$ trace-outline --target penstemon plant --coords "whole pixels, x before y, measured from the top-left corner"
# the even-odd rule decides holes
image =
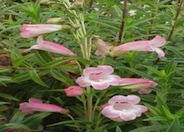
[[[19,83],[26,88],[26,83],[22,82],[33,80],[35,83],[27,85],[30,89],[27,95],[22,94],[18,99],[12,96],[5,94],[0,95],[3,98],[18,101],[17,105],[13,106],[15,110],[12,118],[8,117],[0,116],[0,122],[2,122],[1,131],[5,132],[18,131],[16,132],[46,131],[51,132],[64,131],[71,132],[119,132],[132,130],[132,132],[166,130],[170,132],[176,127],[173,124],[178,123],[178,119],[182,116],[183,111],[182,109],[175,115],[171,113],[167,105],[167,100],[171,86],[170,82],[174,75],[174,69],[177,64],[171,62],[165,69],[161,70],[154,67],[160,61],[165,59],[166,52],[161,48],[166,45],[167,41],[160,32],[151,33],[151,31],[154,25],[152,25],[147,37],[152,39],[146,40],[137,37],[135,40],[122,43],[123,37],[127,37],[126,32],[130,20],[127,15],[129,2],[125,0],[124,1],[120,30],[115,31],[120,34],[118,40],[114,40],[111,44],[108,43],[102,33],[97,33],[94,28],[99,28],[100,22],[91,27],[92,21],[89,15],[92,14],[93,6],[98,4],[93,1],[77,0],[72,1],[66,0],[58,0],[57,2],[48,0],[36,1],[34,7],[28,6],[30,10],[23,8],[24,11],[36,20],[31,23],[25,21],[20,25],[19,38],[14,42],[22,40],[30,45],[24,45],[16,51],[12,50],[9,51],[12,61],[10,66],[2,65],[5,70],[9,70],[10,68],[14,68],[12,72],[13,76],[13,83]],[[40,8],[40,4],[51,7],[55,7],[62,11],[54,13],[57,17],[42,18],[36,13]],[[148,69],[148,75],[136,69],[144,70]],[[168,39],[170,40],[174,29],[173,27]],[[116,6],[112,7],[118,12],[120,8]],[[182,0],[178,2],[181,11]],[[30,12],[31,9],[35,9],[35,14]],[[99,14],[105,16],[105,11]],[[136,15],[135,11],[130,17]],[[161,125],[165,121],[167,125]],[[154,18],[147,19],[148,22]],[[149,125],[154,127],[143,127]],[[163,88],[157,91],[158,87]],[[85,8],[89,8],[87,13]],[[136,64],[137,60],[141,63]],[[142,31],[138,30],[140,35]],[[150,24],[154,24],[152,20]],[[136,35],[136,31],[132,35]],[[0,58],[2,60],[8,58]],[[165,113],[165,117],[161,116]],[[168,128],[168,124],[172,126]]]

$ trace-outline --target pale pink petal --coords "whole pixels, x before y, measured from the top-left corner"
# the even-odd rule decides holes
[[[114,47],[114,49],[112,50],[117,51],[115,50],[120,51],[152,51],[153,50],[149,42],[151,41],[136,41],[127,43]]]
[[[121,78],[119,76],[115,75],[110,75],[113,73],[114,69],[110,66],[105,65],[101,65],[97,67],[88,67],[83,70],[83,73],[81,77],[77,78],[76,82],[79,86],[83,87],[90,86],[90,85],[95,89],[102,90],[107,88],[111,85],[115,86],[119,85],[119,80],[121,80]]]
[[[71,86],[65,89],[64,90],[66,94],[66,95],[71,97],[74,96],[78,96],[82,94],[84,90],[84,89],[78,86]]]
[[[109,75],[108,80],[109,83],[113,86],[119,86],[120,85],[121,77],[120,77],[116,75]]]
[[[91,84],[94,89],[101,90],[107,89],[110,85],[111,84],[105,83],[95,83],[95,82]]]
[[[146,107],[142,105],[137,105],[138,102],[139,104],[140,98],[138,96],[134,95],[123,96],[121,95],[116,95],[109,100],[107,105],[104,105],[102,112],[103,115],[115,121],[128,121],[133,120],[137,117],[139,117],[145,112],[148,110],[147,107]]]
[[[150,81],[148,79],[138,78],[122,78],[120,82],[122,86],[123,85],[128,85],[142,83]]]
[[[88,67],[84,69],[83,74],[83,75],[87,76],[91,74],[92,73],[102,73],[110,75],[111,74],[115,71],[114,70],[111,66],[105,65],[101,65],[97,67]]]
[[[114,47],[110,53],[111,56],[118,56],[126,52],[131,51],[146,51],[151,52],[156,51],[159,57],[162,57],[166,54],[160,49],[158,48],[164,45],[165,45],[166,41],[165,39],[159,36],[157,36],[151,40],[147,40],[137,41],[130,42],[117,46]]]
[[[82,75],[80,78],[79,76],[76,80],[76,83],[80,85],[82,87],[86,87],[91,85],[92,84],[88,81],[89,80],[84,77]]]
[[[25,38],[29,38],[37,36],[41,34],[48,33],[61,30],[62,28],[62,26],[61,25],[51,24],[23,24],[20,28],[21,32],[21,34],[20,32],[21,37]]]
[[[123,96],[121,95],[118,95],[114,96],[107,102],[112,105],[118,102],[122,103],[122,102],[126,103],[127,101],[127,103],[136,104],[140,102],[140,98],[138,96],[134,95]]]
[[[30,98],[29,101],[30,105],[31,103],[35,103],[42,104],[43,102],[43,100],[34,98]]]
[[[136,78],[122,78],[120,81],[120,85],[124,87],[121,88],[130,89],[139,89],[152,87],[156,87],[157,85],[157,83],[152,81],[148,79]]]
[[[72,56],[76,56],[72,51],[63,46],[59,44],[43,40],[42,36],[39,36],[37,39],[37,44],[32,46],[28,49],[23,52],[27,51],[26,52],[31,50],[33,49],[42,50],[50,52],[59,54],[63,54]]]
[[[147,94],[151,93],[152,90],[143,88],[141,89],[139,89],[138,93],[143,94]]]
[[[106,53],[107,55],[110,49],[112,47],[107,44],[107,43],[100,39],[98,39],[96,43],[96,49],[95,54],[98,56],[105,57],[106,55]]]
[[[19,106],[19,110],[21,110],[24,114],[28,115],[26,114],[30,114],[34,112],[35,111],[33,111],[29,108],[30,104],[25,102],[26,103],[21,103]]]
[[[119,117],[120,112],[115,110],[114,110],[113,106],[107,106],[104,108],[103,109],[101,112],[104,116],[111,118],[115,118]]]
[[[134,110],[136,110],[135,112],[137,113],[143,113],[145,112],[148,111],[148,108],[142,105],[134,105]],[[137,110],[136,109],[137,109]]]
[[[157,53],[159,58],[160,58],[165,56],[165,54],[163,50],[159,48],[156,48],[154,49],[156,53]]]
[[[67,110],[63,108],[53,104],[46,104],[42,103],[42,100],[33,98],[29,99],[29,104],[28,102],[20,103],[19,105],[19,109],[25,114],[32,114],[34,112],[57,112],[66,113],[67,111]]]
[[[83,75],[88,77],[90,75],[94,73],[97,73],[102,72],[100,70],[95,67],[88,67],[83,70]]]
[[[136,114],[130,111],[124,111],[126,112],[121,112],[121,114],[119,115],[122,120],[127,121],[133,120],[138,116]]]
[[[160,47],[166,44],[166,40],[160,36],[157,36],[153,38],[150,42],[153,47]]]
[[[97,67],[100,71],[104,71],[102,72],[108,75],[112,74],[114,71],[114,70],[111,66],[105,65],[101,65]]]

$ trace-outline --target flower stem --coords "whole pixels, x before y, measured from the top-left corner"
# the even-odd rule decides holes
[[[119,33],[118,42],[121,43],[123,38],[125,25],[125,20],[127,12],[127,0],[124,0],[124,2],[122,10],[122,19]]]
[[[87,125],[87,132],[91,132],[92,128],[91,127],[91,122],[93,118],[93,114],[92,116],[93,112],[93,106],[92,101],[93,103],[93,97],[91,93],[91,88],[89,87],[85,88],[87,89],[87,108],[86,119],[90,124]]]
[[[181,14],[182,8],[183,8],[184,0],[178,0],[178,8],[176,14],[174,18],[174,23],[168,36],[167,40],[169,41],[171,38],[174,32],[176,25],[178,19],[180,14]]]
[[[148,40],[152,38],[151,34],[154,24],[153,26],[154,22],[155,15],[157,11],[158,10],[153,10],[151,15],[150,24],[150,28],[148,32]]]

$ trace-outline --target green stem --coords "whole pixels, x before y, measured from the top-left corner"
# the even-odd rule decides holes
[[[100,96],[98,96],[98,98],[96,102],[93,107],[93,115],[94,115],[97,108],[98,104],[99,103],[101,99],[104,95],[106,92],[106,90],[102,91],[102,92]]]
[[[180,14],[181,14],[182,8],[183,8],[184,0],[178,0],[178,8],[176,14],[174,18],[174,23],[168,36],[167,40],[169,41],[171,38],[174,32],[176,25],[178,19]]]
[[[93,114],[92,116],[93,112],[92,113],[93,109],[93,102],[92,104],[93,100],[93,95],[91,93],[91,88],[89,87],[85,88],[87,89],[87,110],[86,119],[90,124],[88,125],[87,126],[87,132],[91,132],[92,131],[91,124],[92,118],[93,120]]]

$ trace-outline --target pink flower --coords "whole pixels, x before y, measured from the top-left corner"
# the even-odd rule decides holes
[[[71,86],[69,87],[64,90],[67,96],[78,96],[82,94],[84,90],[84,89],[78,86]]]
[[[137,117],[140,117],[142,113],[146,112],[148,110],[147,107],[146,107],[142,105],[136,105],[140,102],[140,98],[138,96],[134,95],[123,96],[121,95],[117,95],[113,97],[108,101],[108,105],[105,106],[101,112],[104,116],[109,118],[115,121],[128,121],[133,120]]]
[[[111,85],[115,86],[119,85],[119,81],[121,78],[119,76],[115,75],[110,75],[112,74],[114,70],[111,66],[103,65],[102,66],[94,67],[87,67],[87,68],[83,70],[83,75],[81,77],[77,78],[76,82],[79,86],[84,87],[91,86],[95,89],[100,90],[106,89]]]
[[[97,39],[96,45],[96,49],[95,53],[97,56],[106,57],[104,56],[108,54],[111,47],[111,45],[110,47],[107,43],[100,39]]]
[[[37,44],[32,46],[28,49],[23,52],[27,52],[33,49],[48,51],[53,53],[62,54],[73,56],[76,56],[72,51],[63,46],[59,44],[43,40],[42,36],[39,36],[37,39]]]
[[[50,104],[44,104],[42,100],[41,99],[31,98],[30,97],[29,102],[26,102],[20,103],[19,107],[19,111],[20,109],[24,114],[28,115],[26,114],[32,114],[32,113],[37,111],[42,112],[54,112],[67,113],[67,110],[63,108],[56,105]]]
[[[48,33],[61,30],[63,27],[61,25],[51,24],[23,24],[20,28],[21,32],[21,34],[20,32],[21,37],[25,38],[29,38],[37,36],[41,34]]]
[[[143,94],[147,94],[151,92],[151,91],[150,89],[146,89],[146,88],[155,87],[157,86],[157,83],[152,81],[148,79],[136,78],[122,78],[120,82],[120,86],[124,86],[121,88],[130,89],[131,89],[135,91],[135,90],[139,90],[139,93]]]
[[[166,41],[165,39],[159,36],[157,36],[151,40],[139,41],[135,41],[127,43],[114,47],[114,48],[110,54],[113,56],[119,56],[117,55],[124,53],[122,52],[133,51],[146,51],[151,52],[155,51],[158,55],[158,57],[164,57],[165,55],[165,54],[162,49],[159,48],[164,45],[165,45]]]

